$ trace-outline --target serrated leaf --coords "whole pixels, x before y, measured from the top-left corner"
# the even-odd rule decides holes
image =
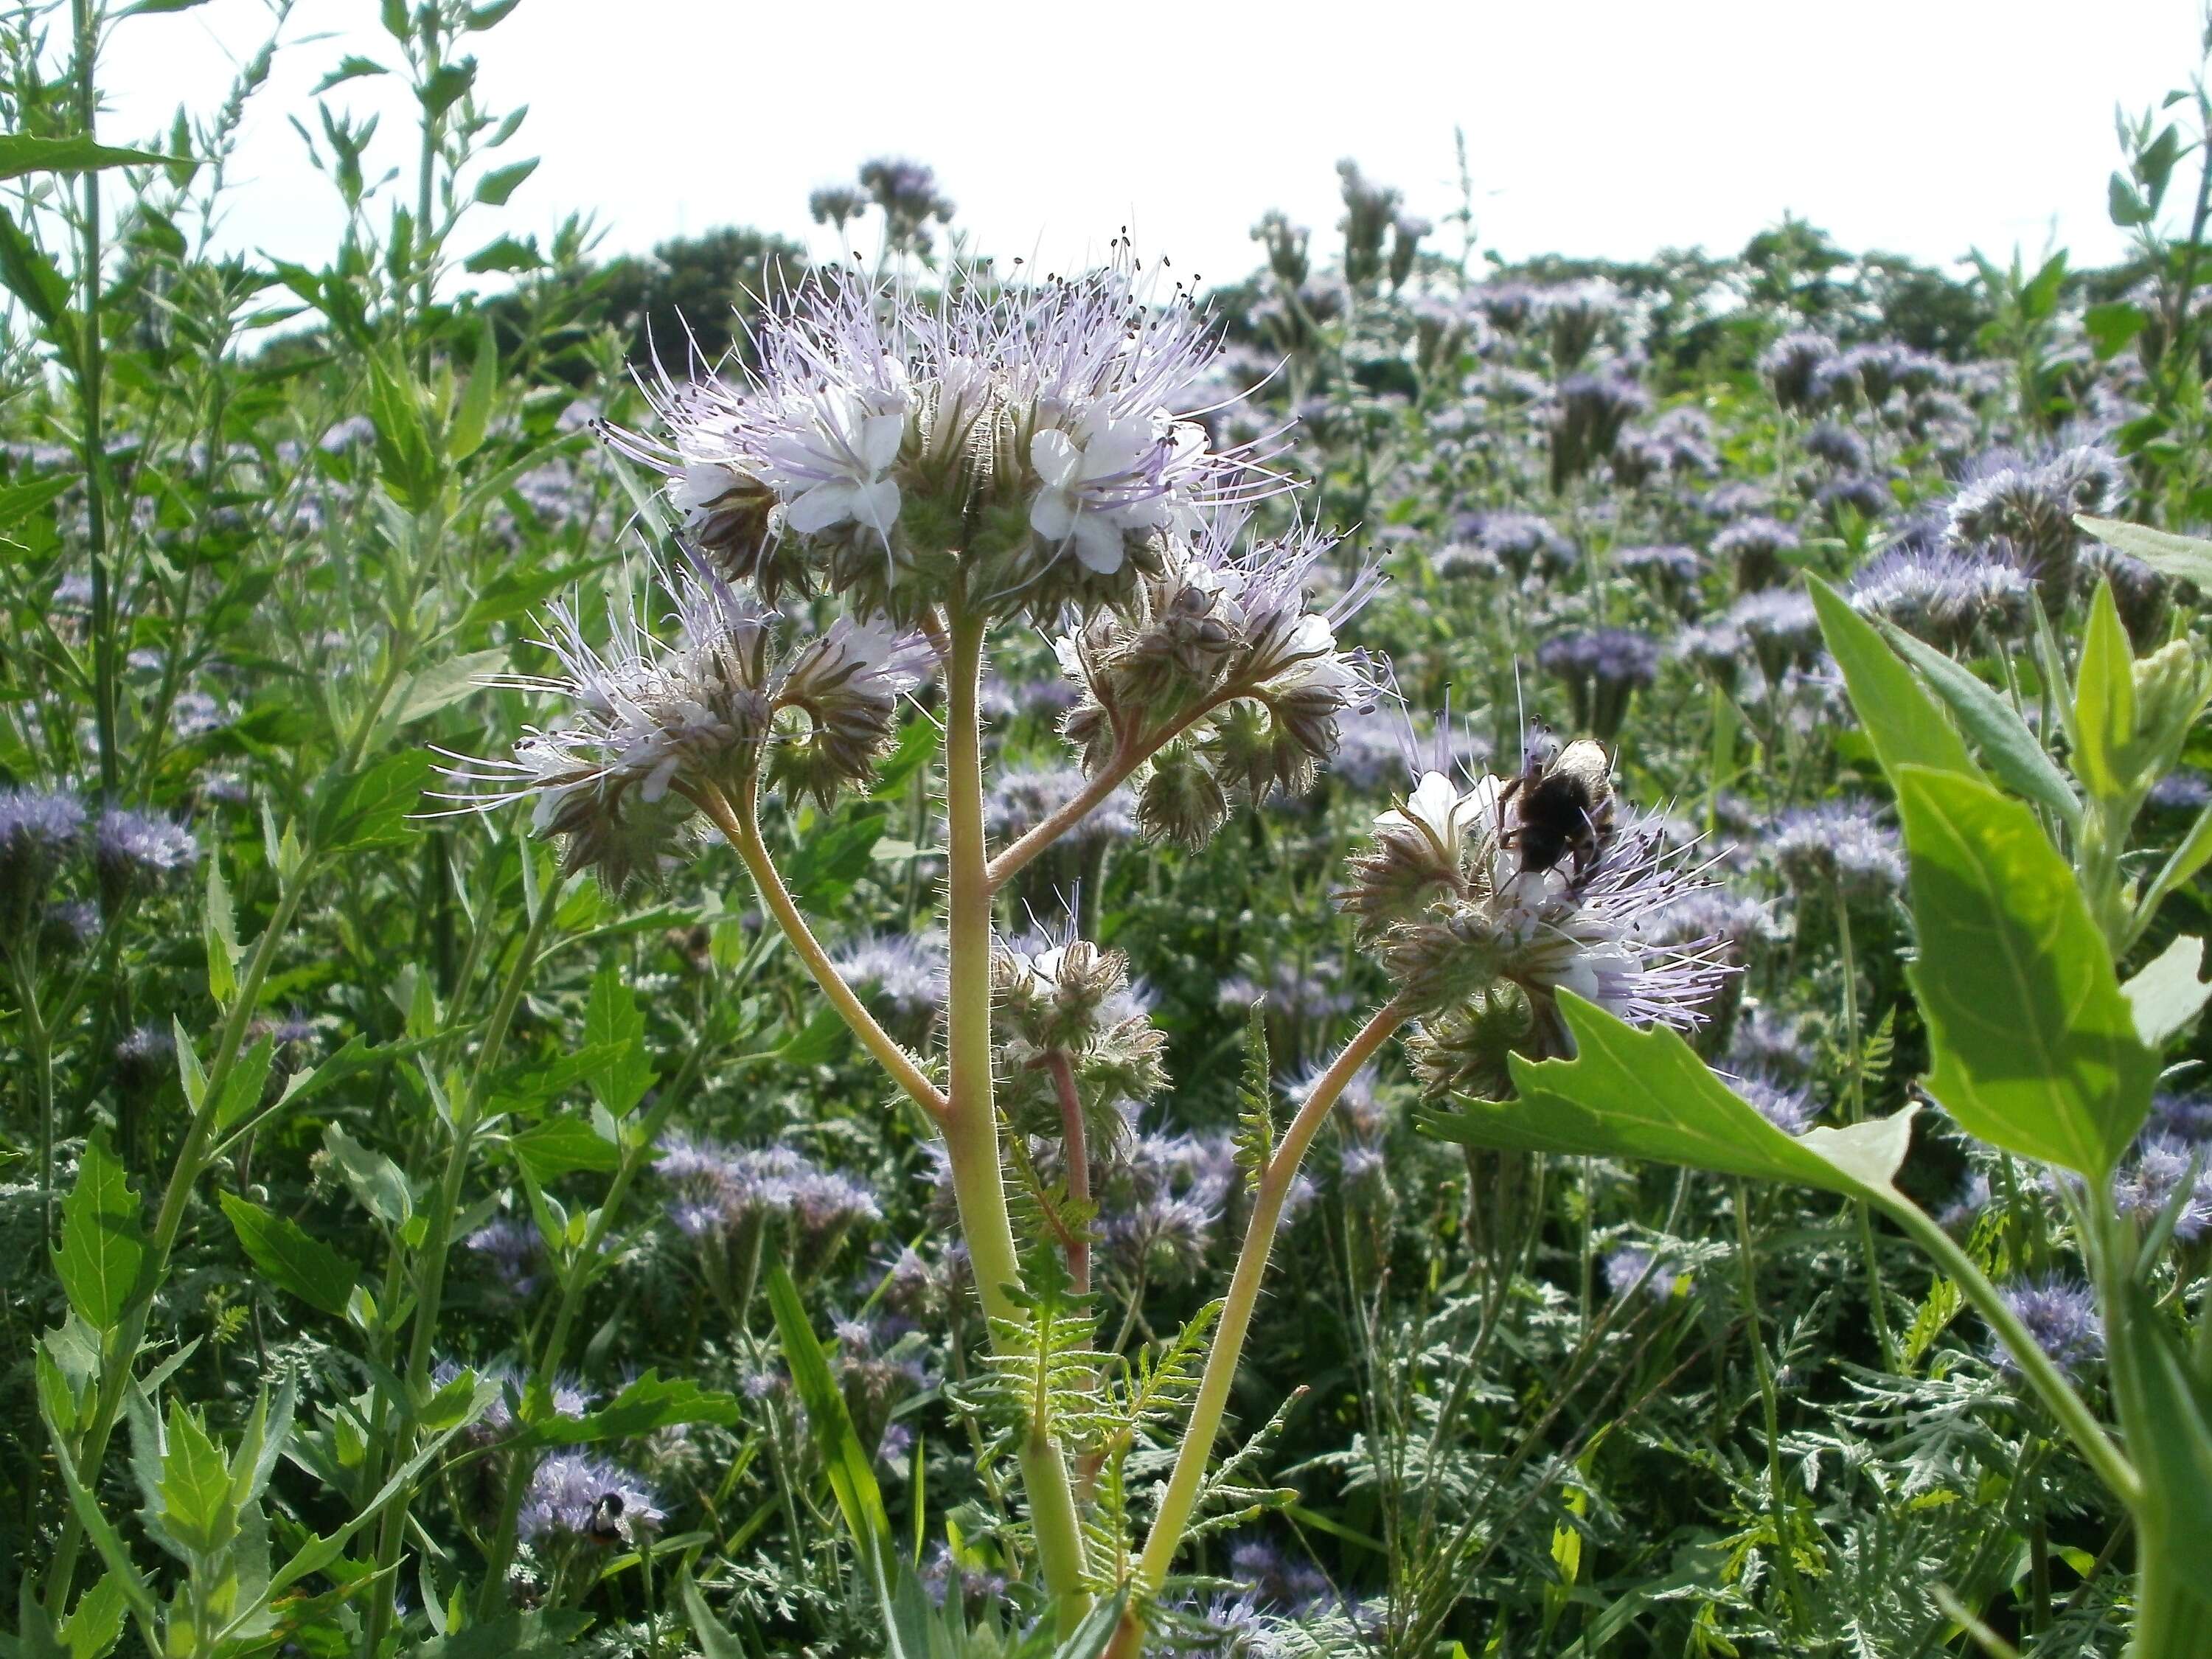
[[[168,166],[184,158],[102,144],[87,136],[49,137],[15,133],[0,135],[0,179],[12,179],[36,172],[80,173],[124,166]]]
[[[510,653],[504,648],[493,648],[450,658],[410,677],[403,692],[397,696],[388,720],[388,729],[395,732],[443,709],[485,688],[487,678],[507,666]]]
[[[635,1437],[665,1427],[697,1424],[727,1425],[738,1422],[741,1409],[734,1395],[704,1389],[687,1378],[662,1379],[656,1370],[647,1370],[605,1406],[576,1418],[553,1417],[532,1423],[527,1430],[532,1441],[542,1444],[574,1445]]]
[[[1662,1026],[1639,1031],[1596,1006],[1563,991],[1559,1003],[1576,1046],[1576,1058],[1531,1062],[1516,1056],[1510,1062],[1518,1098],[1504,1101],[1466,1100],[1455,1111],[1431,1115],[1422,1127],[1447,1139],[1511,1150],[1648,1159],[1753,1178],[1790,1182],[1856,1197],[1887,1194],[1909,1145],[1913,1109],[1844,1128],[1818,1128],[1795,1138],[1778,1129],[1711,1071],[1677,1033]]]
[[[228,1006],[238,989],[236,965],[242,951],[236,935],[234,904],[222,869],[219,849],[210,849],[206,860],[204,928],[208,980],[210,994],[219,1006]]]
[[[848,894],[855,883],[872,867],[874,850],[890,814],[883,809],[863,811],[802,840],[789,862],[787,871],[787,885],[802,905],[815,911],[830,910]]]
[[[330,787],[319,817],[324,851],[335,855],[405,840],[410,833],[406,820],[419,799],[434,761],[428,752],[410,750],[391,755],[357,775]]]
[[[586,1080],[598,1101],[617,1118],[629,1112],[652,1085],[654,1075],[644,1049],[644,1018],[617,961],[611,958],[594,977],[586,1011],[585,1036],[587,1045],[606,1051],[610,1058],[586,1073]]]
[[[287,1218],[278,1216],[232,1193],[220,1194],[220,1201],[243,1250],[259,1270],[278,1286],[326,1314],[343,1318],[353,1287],[363,1279],[362,1268],[315,1238]]]
[[[276,1042],[273,1033],[265,1033],[234,1065],[216,1112],[215,1124],[218,1133],[232,1127],[261,1103],[274,1058]]]
[[[611,1172],[620,1165],[620,1151],[581,1118],[568,1116],[550,1120],[514,1137],[509,1144],[512,1152],[534,1181],[543,1186],[574,1171]]]
[[[480,448],[488,430],[500,377],[496,335],[489,317],[480,319],[473,363],[447,434],[447,452],[450,460],[459,462]]]
[[[158,1487],[162,1507],[160,1518],[163,1530],[186,1551],[205,1559],[222,1550],[237,1534],[237,1514],[228,1461],[192,1413],[172,1401]]]
[[[96,1134],[87,1140],[74,1186],[62,1204],[62,1242],[53,1255],[55,1268],[72,1310],[90,1327],[104,1332],[116,1327],[136,1285],[146,1256],[139,1200],[131,1190],[123,1167]]]
[[[1921,956],[1908,971],[1929,1029],[1932,1062],[1927,1086],[1964,1128],[1990,1143],[2102,1180],[2136,1133],[2148,1109],[2157,1060],[2141,1042],[2100,934],[2070,872],[2026,808],[1973,780],[1908,766],[1898,781],[1910,862],[1910,888]]]

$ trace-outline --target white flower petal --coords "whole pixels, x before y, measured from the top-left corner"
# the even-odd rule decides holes
[[[1030,509],[1030,520],[1032,529],[1040,536],[1049,541],[1063,541],[1073,529],[1077,514],[1073,497],[1064,489],[1048,488],[1040,491]]]
[[[1100,574],[1109,574],[1121,568],[1127,554],[1121,531],[1108,522],[1102,515],[1086,513],[1077,517],[1075,523],[1077,558],[1088,568]]]
[[[1034,434],[1030,448],[1030,462],[1047,485],[1058,489],[1066,487],[1077,480],[1082,455],[1066,433],[1053,428]]]
[[[870,416],[862,423],[858,452],[863,462],[872,472],[880,472],[896,461],[903,438],[906,422],[903,413]]]
[[[825,530],[854,516],[854,499],[858,492],[854,484],[833,481],[817,484],[789,502],[787,511],[789,527],[798,534],[811,534]]]

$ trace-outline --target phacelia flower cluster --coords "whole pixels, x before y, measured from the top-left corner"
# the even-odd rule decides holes
[[[1219,353],[1212,329],[1187,293],[1153,305],[1149,284],[1127,257],[1079,278],[1006,287],[963,273],[926,301],[837,271],[814,277],[757,328],[757,368],[682,384],[662,374],[645,386],[659,420],[650,433],[605,429],[615,448],[663,474],[682,536],[729,579],[750,581],[770,605],[783,591],[830,589],[911,626],[957,592],[965,605],[1053,617],[1066,604],[1121,603],[1173,535],[1190,533],[1214,507],[1276,491],[1261,450],[1214,448],[1193,410]]]
[[[533,829],[562,839],[568,869],[594,868],[613,890],[663,874],[706,789],[742,797],[762,779],[791,796],[827,802],[868,775],[893,735],[899,697],[936,671],[935,653],[921,637],[840,617],[825,632],[805,635],[706,568],[686,562],[654,573],[673,606],[674,642],[663,642],[635,601],[610,605],[610,638],[595,645],[569,604],[550,605],[548,639],[559,673],[505,678],[500,684],[552,695],[567,705],[562,719],[526,732],[509,758],[461,762],[449,771],[477,806],[526,799],[533,802]]]
[[[1650,815],[1623,822],[1614,807],[1604,751],[1587,741],[1560,753],[1554,746],[1532,746],[1529,767],[1516,778],[1481,777],[1464,791],[1441,772],[1425,773],[1407,798],[1377,818],[1370,847],[1352,860],[1350,883],[1339,899],[1423,1024],[1409,1047],[1417,1072],[1433,1091],[1502,1087],[1505,1054],[1556,1055],[1572,1052],[1556,998],[1569,990],[1633,1023],[1693,1028],[1729,973],[1713,939],[1659,943],[1658,918],[1705,882],[1669,845],[1660,819]]]
[[[1276,538],[1245,539],[1237,516],[1212,520],[1188,540],[1175,540],[1123,608],[1097,611],[1058,641],[1060,661],[1084,695],[1063,724],[1088,773],[1106,768],[1123,745],[1178,732],[1153,757],[1137,784],[1136,824],[1149,837],[1201,845],[1226,816],[1232,794],[1302,793],[1334,750],[1342,717],[1370,708],[1383,693],[1378,666],[1362,651],[1341,647],[1338,633],[1379,590],[1381,577],[1364,570],[1325,605],[1309,596],[1322,577],[1334,538],[1304,528]]]

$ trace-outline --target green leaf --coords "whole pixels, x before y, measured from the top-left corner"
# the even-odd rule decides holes
[[[471,88],[477,68],[474,58],[465,58],[439,67],[418,91],[418,98],[424,110],[434,120],[441,116]]]
[[[325,1314],[343,1318],[353,1286],[363,1279],[361,1267],[314,1238],[289,1218],[276,1215],[233,1194],[221,1194],[219,1200],[246,1254],[270,1281]]]
[[[55,1268],[72,1310],[89,1326],[104,1332],[116,1327],[136,1285],[146,1256],[139,1200],[129,1188],[123,1167],[96,1134],[87,1140],[75,1184],[62,1205],[62,1242],[54,1255]]]
[[[1917,765],[1976,778],[1980,775],[1964,744],[1934,700],[1875,629],[1823,581],[1808,576],[1808,584],[1827,646],[1843,671],[1850,698],[1886,774],[1893,784],[1901,766]]]
[[[451,657],[410,677],[401,691],[395,695],[386,722],[387,731],[398,730],[438,712],[485,688],[487,677],[506,667],[511,653],[503,647]]]
[[[2212,985],[2199,981],[2198,973],[2203,963],[2203,940],[2191,937],[2177,937],[2160,955],[2121,987],[2133,1012],[2136,1028],[2143,1044],[2154,1054],[2197,1018],[2212,992]]]
[[[70,283],[52,258],[41,251],[6,210],[0,207],[0,278],[74,360]]]
[[[1939,651],[1889,623],[1881,629],[1892,647],[1911,663],[1958,718],[1960,725],[1980,749],[1992,775],[2016,793],[2051,809],[2069,827],[2079,823],[2081,807],[2069,782],[2014,708],[1975,674]]]
[[[1790,1182],[1857,1197],[1887,1192],[1908,1147],[1913,1109],[1844,1128],[1818,1128],[1795,1138],[1776,1127],[1712,1073],[1677,1033],[1660,1026],[1640,1031],[1595,1005],[1563,991],[1559,1006],[1575,1042],[1576,1058],[1533,1062],[1515,1056],[1510,1064],[1519,1096],[1508,1101],[1466,1100],[1455,1111],[1431,1115],[1422,1122],[1426,1132],[1466,1144],[1523,1151],[1653,1160],[1752,1178]]]
[[[228,1461],[191,1413],[173,1400],[169,1412],[166,1449],[162,1457],[159,1486],[162,1528],[185,1549],[204,1558],[217,1553],[236,1536],[238,1516]]]
[[[849,1029],[836,1009],[825,1006],[817,1009],[803,1028],[774,1052],[777,1059],[788,1065],[805,1068],[826,1064],[844,1052]]]
[[[714,1616],[687,1566],[679,1571],[678,1594],[702,1659],[750,1659],[744,1644]]]
[[[934,720],[917,717],[900,730],[894,749],[877,769],[872,794],[878,799],[891,799],[902,792],[912,779],[933,759],[942,742],[942,732]]]
[[[380,76],[388,72],[383,65],[364,56],[350,54],[342,58],[337,67],[325,75],[312,90],[318,96],[340,84],[356,78]]]
[[[2141,308],[2126,301],[2116,301],[2087,307],[2083,314],[2083,323],[2099,361],[2107,361],[2126,347],[2146,326],[2149,319]]]
[[[215,1123],[218,1133],[234,1125],[261,1103],[273,1062],[276,1046],[274,1034],[265,1034],[234,1065],[216,1112]]]
[[[2165,898],[2196,875],[2212,857],[2212,807],[2207,807],[2193,823],[2190,830],[2144,891],[2137,904],[2138,927],[2148,923]]]
[[[504,234],[464,260],[464,269],[471,274],[528,271],[540,268],[545,262],[533,244]]]
[[[2147,1110],[2158,1063],[2141,1041],[2100,933],[2070,872],[2026,808],[1973,780],[1908,766],[1899,776],[1899,793],[1910,859],[1911,897],[1921,954],[1908,971],[1927,1024],[1933,1062],[1927,1087],[1965,1129],[1993,1145],[2073,1170],[2101,1182],[2137,1130]]]
[[[2131,1276],[2122,1282],[2123,1306],[2106,1310],[2112,1342],[2111,1362],[2114,1397],[2123,1428],[2143,1484],[2143,1504],[2136,1513],[2143,1554],[2158,1559],[2157,1576],[2170,1587],[2184,1589],[2204,1608],[2212,1608],[2212,1577],[2204,1573],[2204,1542],[2212,1536],[2212,1389],[2193,1375],[2188,1354],[2141,1280]]]
[[[433,1637],[406,1650],[403,1659],[563,1659],[574,1651],[574,1642],[592,1624],[590,1616],[571,1611],[542,1608],[478,1622],[447,1634]]]
[[[500,377],[496,336],[489,318],[480,319],[474,362],[447,434],[447,453],[449,459],[458,462],[474,453],[482,445],[489,426]]]
[[[123,1581],[111,1571],[82,1597],[64,1623],[61,1633],[70,1659],[100,1659],[116,1646],[130,1609],[129,1596]]]
[[[619,1150],[584,1120],[576,1116],[564,1116],[545,1121],[512,1139],[509,1148],[533,1180],[543,1186],[574,1171],[613,1172],[620,1164]]]
[[[222,869],[219,849],[211,849],[206,863],[204,935],[210,994],[219,1006],[227,1006],[239,989],[235,967],[243,951],[236,936],[234,908]]]
[[[391,1227],[403,1226],[412,1215],[411,1193],[406,1178],[393,1160],[362,1145],[335,1123],[325,1125],[324,1144],[330,1158],[356,1199],[372,1215]]]
[[[538,160],[530,159],[489,172],[480,179],[476,191],[476,199],[480,203],[494,206],[504,206],[516,190],[539,167]]]
[[[645,1052],[643,1015],[623,977],[620,963],[611,957],[594,977],[586,1011],[585,1037],[586,1044],[606,1050],[611,1057],[586,1075],[596,1099],[618,1119],[635,1106],[655,1078]]]
[[[166,166],[183,159],[145,151],[104,145],[86,136],[43,137],[20,133],[0,135],[0,180],[34,173],[80,173],[130,165]]]
[[[539,1444],[573,1445],[634,1437],[665,1427],[693,1424],[729,1425],[738,1421],[740,1408],[735,1395],[702,1389],[687,1378],[661,1379],[656,1370],[649,1370],[628,1385],[609,1403],[579,1418],[550,1417],[529,1425],[530,1439]]]
[[[832,908],[872,866],[874,849],[890,815],[884,809],[872,809],[853,815],[820,832],[802,839],[787,869],[788,886],[802,905],[819,911]]]
[[[2130,182],[2116,170],[2110,176],[2108,183],[2108,215],[2113,225],[2124,228],[2136,228],[2149,222],[2154,216],[2153,210]]]
[[[2176,534],[2126,522],[2078,514],[2074,522],[2099,541],[2143,562],[2164,575],[2189,581],[2212,592],[2212,540]]]
[[[2134,783],[2130,757],[2135,733],[2135,703],[2132,649],[2112,597],[2109,580],[2100,580],[2090,608],[2077,674],[2074,705],[2075,769],[2094,795],[2110,800],[2121,797]]]
[[[870,1459],[854,1427],[843,1397],[787,1269],[779,1262],[771,1269],[768,1285],[769,1300],[794,1388],[805,1411],[835,1497],[896,1644],[895,1593],[902,1557]]]
[[[321,818],[323,850],[334,854],[404,842],[410,834],[406,819],[417,803],[434,762],[428,752],[410,750],[393,754],[348,781],[326,784]]]

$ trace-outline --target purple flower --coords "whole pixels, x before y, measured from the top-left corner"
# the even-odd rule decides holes
[[[1602,1265],[1607,1286],[1615,1297],[1626,1297],[1641,1286],[1642,1292],[1655,1301],[1664,1303],[1673,1297],[1680,1277],[1674,1270],[1657,1263],[1651,1251],[1638,1247],[1621,1247],[1608,1253]]]
[[[2212,1146],[2166,1132],[2153,1131],[2138,1142],[2130,1158],[2112,1177],[2112,1199],[2118,1212],[2148,1224],[2172,1208],[2175,1213],[2173,1237],[2185,1243],[2198,1238],[2212,1225]]]
[[[200,857],[199,846],[189,830],[165,817],[111,808],[101,814],[94,830],[94,863],[102,887],[116,899],[139,887],[152,886],[191,869]]]
[[[834,954],[835,965],[848,981],[901,1019],[911,1023],[932,1018],[945,1000],[947,961],[942,939],[937,936],[884,933],[866,936],[840,947]]]
[[[1898,834],[1864,807],[1846,800],[1833,800],[1787,812],[1778,821],[1768,844],[1768,853],[1790,884],[1801,894],[1827,892],[1839,889],[1846,898],[1876,898],[1897,892],[1905,884],[1906,868]]]
[[[1848,589],[1853,607],[1863,615],[1886,619],[1911,635],[1949,651],[1964,647],[1984,624],[2008,636],[2023,629],[2032,610],[2033,581],[2027,571],[1988,549],[1968,551],[1928,543],[1906,543],[1889,550],[1860,568]]]
[[[1608,628],[1553,636],[1538,647],[1538,666],[1567,684],[1575,726],[1608,743],[1619,733],[1633,693],[1654,683],[1660,653],[1657,644],[1648,636],[1628,629]]]
[[[539,1273],[544,1264],[544,1243],[535,1224],[501,1216],[471,1234],[466,1240],[467,1248],[485,1258],[505,1292],[516,1299],[527,1298],[540,1285]]]
[[[2017,1317],[2054,1364],[2069,1375],[2077,1375],[2104,1354],[2104,1335],[2094,1294],[2088,1285],[2053,1276],[2002,1288],[2000,1293],[2008,1309]],[[2017,1371],[2017,1363],[2001,1342],[1992,1342],[1992,1358],[2004,1370]]]
[[[1778,403],[1785,410],[1810,410],[1822,400],[1816,378],[1821,368],[1834,359],[1838,350],[1832,340],[1808,331],[1786,334],[1761,353],[1758,367],[1771,388]]]
[[[1805,1085],[1783,1084],[1755,1073],[1727,1079],[1735,1091],[1757,1109],[1773,1127],[1795,1138],[1811,1128],[1823,1109]]]
[[[64,860],[80,843],[88,814],[81,799],[69,793],[11,788],[0,789],[0,922],[19,932],[39,913],[48,882]]]
[[[1800,549],[1801,540],[1794,529],[1771,518],[1761,516],[1739,520],[1722,530],[1714,538],[1711,547],[1715,562],[1734,568],[1735,585],[1739,592],[1748,592],[1773,586],[1784,578],[1786,559]]]
[[[665,1518],[655,1495],[635,1477],[609,1461],[566,1450],[546,1456],[533,1472],[519,1513],[518,1535],[533,1543],[582,1539],[602,1544],[631,1541],[637,1529],[652,1528]]]

